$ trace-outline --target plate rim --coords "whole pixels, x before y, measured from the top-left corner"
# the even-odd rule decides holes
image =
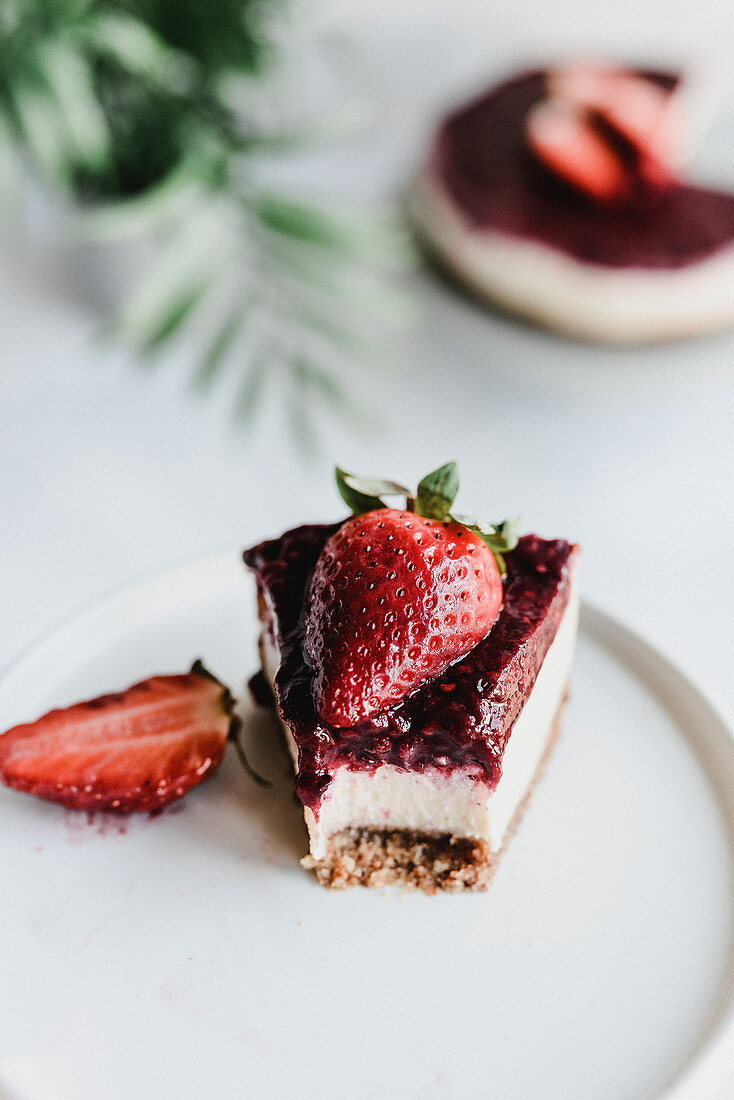
[[[66,637],[95,618],[108,616],[117,605],[131,601],[140,603],[147,589],[154,590],[162,585],[173,588],[185,578],[197,575],[226,582],[224,589],[232,584],[237,563],[244,581],[248,576],[239,549],[229,549],[185,559],[173,565],[148,571],[119,585],[113,586],[77,606],[39,634],[0,669],[0,709],[6,695],[12,693],[15,683],[45,659]],[[716,732],[707,735],[730,755],[729,767],[734,777],[734,722],[719,701],[698,686],[692,677],[655,642],[637,628],[629,626],[603,604],[581,597],[580,632],[599,644],[616,660],[630,665],[630,650],[638,654],[632,672],[649,691],[651,672],[659,673],[704,714]],[[703,1096],[715,1097],[727,1081],[731,1071],[731,1053],[734,1048],[734,950],[730,947],[727,969],[722,977],[718,1003],[702,1034],[694,1038],[695,1046],[657,1095],[662,1100],[699,1100]],[[702,759],[700,745],[690,737],[679,719],[681,731],[701,763],[709,786],[724,816],[728,818],[730,842],[734,837],[734,786],[716,785],[707,762]],[[215,588],[196,589],[197,599],[204,598]],[[660,698],[668,708],[667,693],[663,691]],[[160,607],[153,607],[154,614],[160,614]],[[733,841],[729,850],[734,860]]]
[[[682,1064],[658,1094],[659,1100],[701,1100],[702,1096],[716,1097],[732,1073],[732,1052],[734,1048],[734,941],[730,940],[727,967],[722,977],[718,1003],[701,1036]],[[651,671],[663,671],[668,680],[675,682],[677,693],[686,695],[719,731],[710,737],[725,745],[730,756],[729,768],[734,777],[734,724],[712,698],[698,686],[689,674],[660,647],[597,603],[582,599],[580,629],[601,643],[615,660],[624,660],[624,656],[614,652],[622,646],[641,652],[643,665]],[[708,761],[703,761],[699,744],[692,740],[679,718],[678,726],[701,764],[708,784],[723,816],[729,817],[730,857],[734,857],[734,849],[731,844],[733,834],[734,787],[727,790],[729,805],[724,805],[723,782],[715,784]],[[636,670],[637,677],[649,691],[650,676]],[[705,719],[699,717],[702,727]]]

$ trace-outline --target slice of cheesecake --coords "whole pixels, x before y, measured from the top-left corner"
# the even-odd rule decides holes
[[[559,717],[566,696],[576,631],[578,604],[575,577],[578,549],[565,541],[548,541],[529,534],[505,555],[506,568],[499,611],[490,630],[463,655],[386,707],[377,704],[350,726],[323,720],[313,656],[307,640],[315,577],[343,525],[300,527],[246,551],[244,558],[257,580],[262,668],[271,685],[296,771],[296,791],[303,806],[310,839],[310,854],[301,862],[328,886],[403,884],[428,891],[486,889],[508,836],[513,832],[557,734]],[[461,541],[460,527],[448,521],[424,520],[432,538]],[[378,554],[374,561],[390,575],[390,563]],[[391,640],[400,645],[399,628]]]

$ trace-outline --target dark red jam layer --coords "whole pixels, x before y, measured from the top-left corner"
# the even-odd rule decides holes
[[[445,119],[438,133],[430,166],[471,227],[481,230],[494,230],[519,238],[530,239],[566,253],[583,262],[616,268],[675,269],[700,261],[734,242],[734,195],[678,182],[664,191],[643,191],[623,207],[605,208],[594,204],[556,179],[536,163],[525,145],[524,126],[529,109],[544,95],[545,73],[539,70],[513,78]],[[648,78],[672,87],[676,79],[668,74],[645,73]]]
[[[313,676],[304,651],[303,611],[309,580],[323,545],[338,526],[302,526],[244,552],[245,563],[255,574],[260,595],[261,618],[280,652],[281,664],[275,680],[276,700],[281,716],[292,732],[300,753],[296,790],[302,803],[316,811],[337,767],[345,765],[353,769],[371,771],[384,762],[419,772],[430,766],[445,770],[471,768],[492,787],[500,780],[502,755],[514,724],[532,688],[568,603],[571,563],[576,548],[564,541],[546,541],[530,534],[508,555],[503,608],[489,635],[464,658],[450,666],[441,676],[425,683],[402,702],[353,728],[337,730],[322,723],[315,711],[312,692]]]

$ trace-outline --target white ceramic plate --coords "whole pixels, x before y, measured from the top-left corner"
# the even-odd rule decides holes
[[[246,739],[253,763],[275,781],[270,791],[253,786],[230,752],[218,774],[160,817],[95,819],[0,788],[0,1092],[4,1098],[82,1100],[163,1097],[401,1097],[488,1096],[510,1100],[716,1095],[731,1063],[734,749],[729,730],[698,691],[652,648],[603,613],[585,607],[564,734],[488,894],[431,897],[362,891],[327,893],[298,867],[306,839],[288,765],[268,713],[249,709]],[[200,562],[142,583],[89,608],[20,660],[0,684],[0,728],[157,671],[182,671],[198,655],[238,691],[255,666],[253,592],[235,553]]]

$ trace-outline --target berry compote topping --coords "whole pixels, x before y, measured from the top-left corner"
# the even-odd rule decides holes
[[[401,701],[353,727],[336,729],[318,718],[314,702],[314,675],[306,655],[304,633],[305,602],[312,573],[323,547],[340,525],[304,525],[246,551],[243,558],[256,577],[262,606],[273,611],[268,628],[282,660],[274,683],[277,705],[298,746],[299,766],[296,783],[299,799],[316,813],[336,768],[345,765],[354,770],[373,771],[383,762],[414,771],[468,769],[492,789],[500,779],[502,755],[514,724],[528,696],[567,606],[575,547],[564,541],[547,541],[530,534],[520,539],[516,548],[505,555],[506,569],[503,607],[490,633],[462,658]]]
[[[449,116],[438,130],[430,167],[467,222],[476,230],[492,230],[557,249],[583,262],[611,268],[676,269],[698,262],[734,243],[734,195],[673,180],[663,188],[639,186],[628,201],[615,206],[596,203],[546,169],[529,150],[526,131],[527,116],[546,96],[549,73],[535,70],[511,79]],[[666,89],[675,87],[678,79],[671,74],[650,72],[639,74]]]

